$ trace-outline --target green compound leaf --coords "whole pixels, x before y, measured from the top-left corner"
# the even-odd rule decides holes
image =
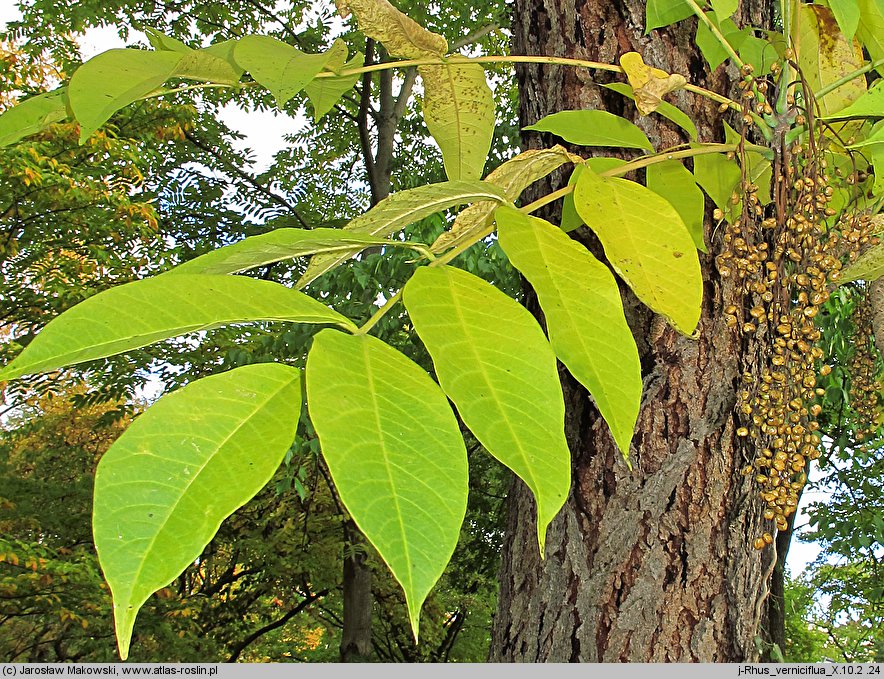
[[[169,271],[168,275],[187,274],[225,274],[238,272],[292,258],[319,253],[345,252],[352,253],[354,249],[362,249],[373,245],[404,246],[405,243],[367,235],[363,235],[339,229],[319,228],[308,230],[289,228],[282,228],[260,235],[248,237],[241,241],[215,250],[182,264]]]
[[[645,187],[625,179],[601,177],[587,168],[578,178],[574,193],[575,206],[579,214],[600,239],[610,263],[643,302],[653,310],[667,317],[676,328],[686,335],[693,334],[700,316],[703,286],[701,272],[695,244],[680,216],[670,203]]]
[[[365,213],[351,220],[343,229],[355,235],[388,236],[409,225],[438,212],[456,206],[480,201],[507,202],[505,191],[490,183],[477,180],[458,180],[438,183],[398,192],[381,201]],[[362,249],[358,247],[343,255],[317,255],[312,260],[296,287],[302,287],[356,254]]]
[[[355,326],[348,319],[308,296],[276,283],[244,277],[181,274],[173,276],[165,275],[137,281],[109,289],[85,300],[51,321],[13,361],[0,371],[0,379],[7,380],[26,374],[46,371],[109,356],[183,334],[227,324],[260,321],[285,321],[335,325],[355,330]]]
[[[320,54],[306,54],[283,42],[269,36],[249,35],[239,40],[234,50],[234,57],[237,63],[251,74],[253,78],[271,92],[281,107],[305,87],[328,63],[330,56],[328,52]]]
[[[619,116],[600,110],[574,110],[555,113],[545,117],[533,125],[528,126],[522,129],[551,133],[571,143],[584,146],[620,147],[653,150],[653,147],[644,133],[632,123]]]
[[[708,252],[703,238],[704,216],[704,197],[691,172],[677,159],[648,166],[646,173],[646,184],[648,188],[664,198],[676,209],[686,226],[697,248],[703,252]]]
[[[0,114],[0,147],[11,145],[30,135],[40,132],[51,124],[64,120],[67,116],[66,103],[66,90],[62,89],[34,96],[20,102]]]
[[[181,41],[148,27],[144,29],[150,43],[157,50],[165,50],[180,53],[182,56],[173,75],[182,78],[232,85],[236,85],[244,71],[232,59],[232,51],[235,41],[227,41],[228,45],[219,43],[206,49],[194,50]]]
[[[874,281],[884,275],[884,243],[880,243],[867,251],[862,255],[852,264],[844,269],[842,273],[842,283],[857,280],[864,280],[868,282]]]
[[[479,179],[482,175],[493,136],[495,124],[495,100],[485,77],[484,69],[479,64],[471,64],[465,57],[453,56],[448,59],[445,65],[418,66],[418,71],[423,81],[424,91],[422,106],[423,117],[428,129],[441,150],[447,177],[452,180],[463,180]]]
[[[139,417],[103,456],[96,470],[93,522],[94,539],[101,566],[112,593],[116,633],[121,659],[127,659],[134,621],[139,609],[153,592],[169,584],[198,558],[225,518],[252,498],[272,477],[294,439],[301,402],[300,371],[278,364],[257,364],[201,379],[161,398]]]
[[[447,267],[420,267],[404,287],[403,300],[418,334],[430,353],[442,388],[456,406],[464,422],[487,450],[522,479],[533,492],[537,505],[537,526],[540,551],[543,555],[547,526],[564,504],[570,489],[570,453],[564,435],[564,404],[554,354],[539,325],[526,309],[486,282],[464,271]]]
[[[386,562],[405,592],[412,629],[417,640],[421,606],[453,555],[466,509],[468,489],[467,454],[458,424],[444,393],[422,368],[382,341],[367,335],[351,336],[329,330],[317,334],[307,360],[307,388],[309,412],[320,441],[322,452],[342,500],[354,521]]]
[[[176,51],[163,51],[155,52],[133,49],[113,49],[100,54],[86,62],[75,71],[68,86],[68,95],[71,108],[80,126],[80,139],[81,143],[109,119],[115,112],[153,92],[174,74],[183,54]]]
[[[549,340],[556,354],[576,379],[588,389],[607,423],[622,454],[627,459],[641,400],[642,387],[641,368],[636,344],[626,321],[618,286],[613,274],[581,245],[560,229],[541,219],[529,216],[508,206],[500,206],[495,213],[501,246],[514,266],[526,277],[537,294],[546,319]]]

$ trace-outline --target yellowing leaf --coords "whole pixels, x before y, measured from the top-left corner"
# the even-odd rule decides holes
[[[466,58],[455,56],[448,59],[445,65],[431,65],[417,67],[423,80],[424,90],[422,105],[423,116],[428,129],[441,149],[446,173],[450,180],[467,179],[479,179],[482,175],[494,132],[495,120],[495,101],[486,80],[484,70],[480,65],[468,63]]]
[[[609,269],[597,260],[580,244],[554,225],[506,206],[502,206],[495,211],[501,246],[514,266],[525,276],[537,294],[546,322],[550,342],[556,354],[576,379],[587,388],[609,426],[617,445],[624,457],[628,459],[629,447],[639,410],[642,390],[641,366],[635,341],[626,320],[617,283]]]
[[[620,64],[626,74],[633,91],[636,107],[642,115],[647,115],[656,110],[661,103],[664,95],[681,88],[688,82],[681,74],[669,74],[659,69],[646,65],[638,52],[628,52],[620,57]]]
[[[507,198],[502,190],[490,183],[481,181],[448,181],[398,192],[381,201],[367,212],[351,220],[345,227],[346,231],[357,232],[351,235],[389,236],[400,229],[431,215],[454,206],[485,200],[506,202]],[[298,287],[304,286],[359,252],[363,248],[356,246],[349,252],[338,255],[316,255],[311,261],[306,271],[298,283]]]
[[[608,260],[641,300],[653,310],[667,317],[676,328],[688,335],[693,333],[700,316],[703,287],[701,272],[695,245],[679,214],[670,203],[645,187],[629,180],[601,177],[587,167],[580,175],[575,185],[574,198],[576,209],[585,222],[599,237]]]
[[[653,112],[673,122],[687,132],[690,139],[694,141],[698,139],[699,133],[694,123],[688,115],[675,106],[665,101],[661,101]],[[631,99],[636,100],[631,86],[626,83],[606,83],[602,85]]]
[[[847,282],[857,280],[863,280],[870,282],[884,276],[884,243],[880,243],[867,251],[852,264],[844,269],[842,273],[842,282]]]
[[[484,181],[501,188],[509,201],[514,202],[529,185],[547,175],[567,162],[582,162],[582,158],[565,150],[563,146],[557,145],[549,149],[530,149],[504,162],[489,174]],[[489,227],[492,221],[492,213],[500,203],[496,201],[482,201],[473,204],[461,211],[457,216],[451,230],[442,233],[431,246],[432,252],[441,252],[457,245]]]
[[[832,11],[819,5],[807,5],[797,2],[793,7],[795,28],[793,34],[797,50],[797,61],[810,90],[815,92],[860,68],[863,64],[862,52],[858,43],[846,40],[839,28]],[[855,78],[817,100],[821,116],[829,116],[847,107],[866,92],[865,78]]]
[[[413,59],[437,56],[443,56],[448,50],[447,42],[443,36],[430,32],[385,0],[335,0],[341,17],[346,18],[352,13],[356,16],[359,29],[363,34],[382,43],[391,56]]]

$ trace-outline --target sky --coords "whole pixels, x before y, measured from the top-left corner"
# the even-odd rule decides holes
[[[253,170],[258,173],[269,167],[276,151],[285,144],[284,135],[296,132],[306,123],[306,119],[297,119],[282,113],[249,110],[230,104],[222,110],[221,118],[230,128],[245,134],[245,139],[237,144],[239,151],[247,147],[252,149]],[[84,60],[109,49],[126,46],[112,26],[88,30],[80,41],[81,50]],[[800,573],[804,567],[816,558],[822,549],[815,543],[805,543],[795,539],[791,545],[786,564],[793,575]],[[812,490],[803,492],[796,522],[797,527],[805,526],[808,520],[804,510],[809,502],[825,500],[829,495],[825,492]],[[20,15],[12,0],[0,0],[0,31],[8,21],[19,19]],[[130,32],[130,42],[148,43],[143,33],[134,30]],[[148,386],[145,396],[150,396],[150,391],[159,389],[160,385]],[[810,478],[815,478],[812,470]]]

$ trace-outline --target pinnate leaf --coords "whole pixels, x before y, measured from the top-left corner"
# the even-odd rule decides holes
[[[344,93],[352,89],[359,78],[358,74],[346,76],[321,77],[314,78],[305,88],[305,92],[313,105],[315,122],[319,120],[334,107]],[[364,61],[364,56],[358,52],[350,61],[346,61],[347,53],[347,46],[341,39],[337,39],[329,50],[329,60],[325,67],[327,71],[337,72],[348,69],[360,67]]]
[[[667,317],[674,326],[684,334],[692,335],[700,316],[703,286],[700,267],[694,243],[679,214],[669,202],[645,187],[624,179],[601,177],[587,167],[576,182],[574,194],[575,207],[584,221],[599,237],[608,260],[641,300],[653,310]]]
[[[495,102],[482,67],[461,56],[451,56],[444,65],[428,65],[417,67],[425,88],[422,104],[423,117],[428,129],[441,149],[446,173],[449,179],[479,179],[482,175],[494,132],[495,120]]]
[[[404,287],[403,299],[418,334],[430,353],[442,388],[455,405],[463,421],[487,450],[520,477],[533,492],[537,505],[537,527],[540,550],[543,555],[547,526],[564,504],[570,489],[570,453],[564,435],[564,404],[554,354],[539,325],[525,308],[488,283],[464,271],[447,267],[421,267]]]
[[[444,393],[422,368],[382,341],[368,335],[352,336],[327,329],[316,336],[307,361],[307,391],[310,416],[319,437],[322,452],[341,498],[356,524],[378,551],[404,589],[414,636],[417,638],[421,606],[446,567],[456,545],[466,509],[468,487],[467,454],[458,424]]]
[[[619,116],[600,110],[574,110],[558,112],[545,117],[533,125],[528,126],[522,129],[551,133],[571,143],[584,146],[620,147],[653,150],[651,143],[642,131],[632,123]]]
[[[109,356],[183,334],[227,324],[260,321],[284,321],[336,325],[349,329],[356,329],[348,319],[308,296],[276,283],[244,277],[181,274],[173,276],[166,275],[145,279],[108,289],[85,300],[51,321],[12,362],[0,370],[0,379],[7,380],[26,374],[45,371]]]
[[[103,456],[96,470],[93,521],[94,540],[102,570],[112,592],[116,634],[121,657],[126,660],[136,613],[153,592],[169,584],[198,558],[225,518],[249,500],[271,479],[294,439],[301,399],[300,371],[278,364],[257,364],[201,379],[165,396],[139,416]]]
[[[550,343],[556,354],[576,379],[588,389],[607,423],[624,458],[628,458],[629,448],[638,414],[642,390],[641,368],[636,344],[626,320],[617,283],[608,268],[597,260],[580,244],[554,225],[507,206],[500,206],[495,213],[501,246],[511,262],[527,279],[536,293],[545,317]]]

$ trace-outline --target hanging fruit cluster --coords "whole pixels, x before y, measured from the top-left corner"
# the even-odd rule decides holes
[[[721,276],[736,281],[737,300],[725,309],[726,324],[759,350],[745,353],[758,362],[745,366],[736,404],[741,425],[736,433],[752,443],[753,456],[742,472],[755,478],[764,507],[764,518],[773,521],[778,531],[786,529],[807,478],[807,463],[820,457],[819,398],[825,393],[817,383],[818,375],[828,375],[832,368],[821,363],[824,355],[819,343],[821,334],[813,321],[829,296],[829,286],[838,282],[843,261],[854,259],[870,239],[871,221],[867,214],[846,214],[833,224],[836,211],[831,205],[837,184],[851,185],[863,179],[856,171],[845,177],[829,167],[827,147],[830,137],[815,133],[811,123],[809,138],[801,144],[785,145],[777,151],[772,170],[772,204],[765,205],[758,186],[747,178],[748,161],[742,153],[743,178],[739,193],[734,193],[730,203],[743,206],[739,217],[725,227],[723,251],[715,258]],[[768,86],[743,70],[743,123],[751,123],[750,106],[758,113],[769,113],[771,106],[762,100]],[[771,532],[766,532],[753,542],[758,550],[774,541]]]
[[[884,386],[878,378],[872,327],[872,310],[868,290],[862,300],[854,309],[853,318],[855,330],[852,341],[854,349],[849,365],[849,371],[851,380],[849,394],[851,407],[858,417],[858,421],[865,424],[855,432],[856,441],[863,442],[871,438],[876,430],[880,407],[880,395]]]

